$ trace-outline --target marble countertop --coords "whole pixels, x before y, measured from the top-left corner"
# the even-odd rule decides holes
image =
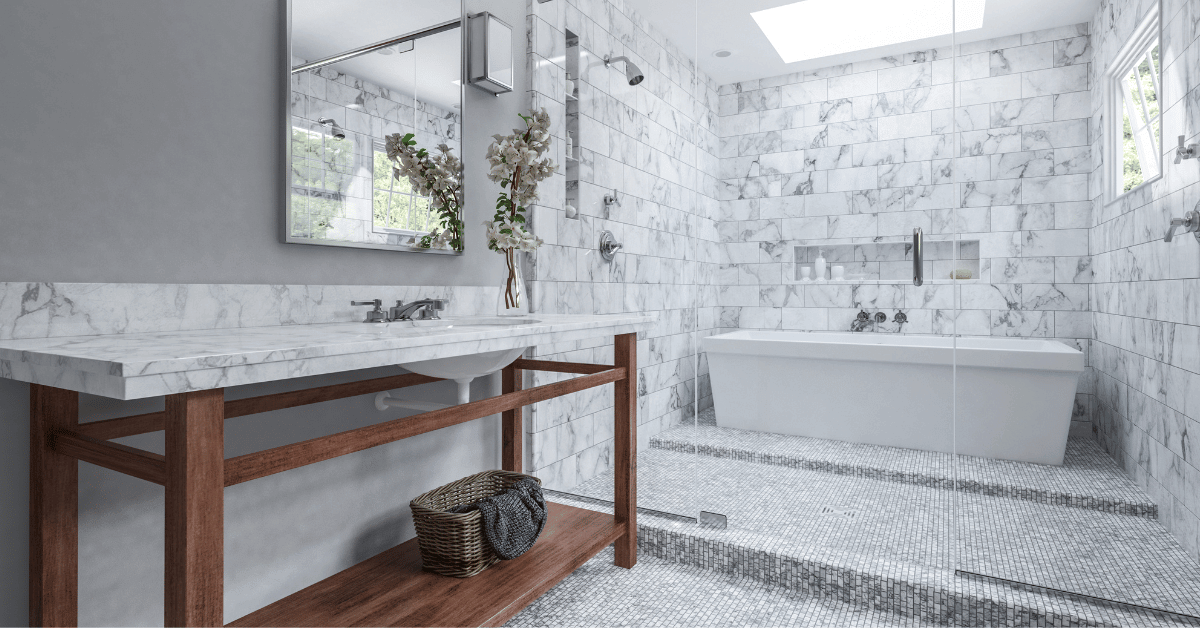
[[[418,327],[408,322],[379,324],[335,323],[226,329],[0,340],[0,377],[120,399],[134,399],[413,362],[646,331],[655,323],[652,316],[627,314],[605,315],[534,314],[524,317],[538,322],[514,326],[472,325],[472,318],[450,319],[451,327]]]

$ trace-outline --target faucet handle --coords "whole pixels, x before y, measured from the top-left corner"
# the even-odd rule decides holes
[[[1197,234],[1197,239],[1200,240],[1200,211],[1193,210],[1186,213],[1183,218],[1175,218],[1171,220],[1169,228],[1164,238],[1165,242],[1169,243],[1173,240],[1176,230],[1182,227],[1185,233],[1193,232]]]
[[[898,310],[896,314],[893,317],[893,321],[898,324],[904,324],[908,322],[907,316],[902,310]]]
[[[389,318],[386,312],[383,311],[381,298],[368,301],[352,301],[351,306],[373,306],[372,311],[368,312],[364,322],[372,323],[373,322],[388,322]]]
[[[871,316],[864,310],[860,310],[856,318],[856,320],[863,322],[869,322]]]

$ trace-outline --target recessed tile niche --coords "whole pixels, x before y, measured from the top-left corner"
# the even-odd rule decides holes
[[[795,246],[792,250],[791,269],[785,275],[794,282],[804,282],[804,268],[808,269],[810,281],[816,281],[814,262],[821,255],[826,259],[826,279],[831,279],[832,267],[844,266],[845,282],[901,283],[913,281],[913,260],[912,241],[899,241]],[[980,244],[978,240],[934,241],[926,239],[924,243],[924,279],[926,283],[945,283],[977,280],[980,273]],[[969,272],[969,279],[955,280],[951,273],[956,270]]]

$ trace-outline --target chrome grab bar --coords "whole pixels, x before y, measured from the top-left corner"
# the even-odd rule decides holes
[[[922,228],[914,228],[913,235],[913,282],[915,286],[919,286],[923,285],[923,235]]]

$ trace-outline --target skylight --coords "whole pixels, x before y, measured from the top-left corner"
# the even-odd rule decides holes
[[[751,13],[753,17],[786,64],[795,62],[951,34],[953,30],[952,23],[956,22],[958,32],[982,28],[986,0],[957,0],[957,15],[952,17],[953,0],[807,0]]]

